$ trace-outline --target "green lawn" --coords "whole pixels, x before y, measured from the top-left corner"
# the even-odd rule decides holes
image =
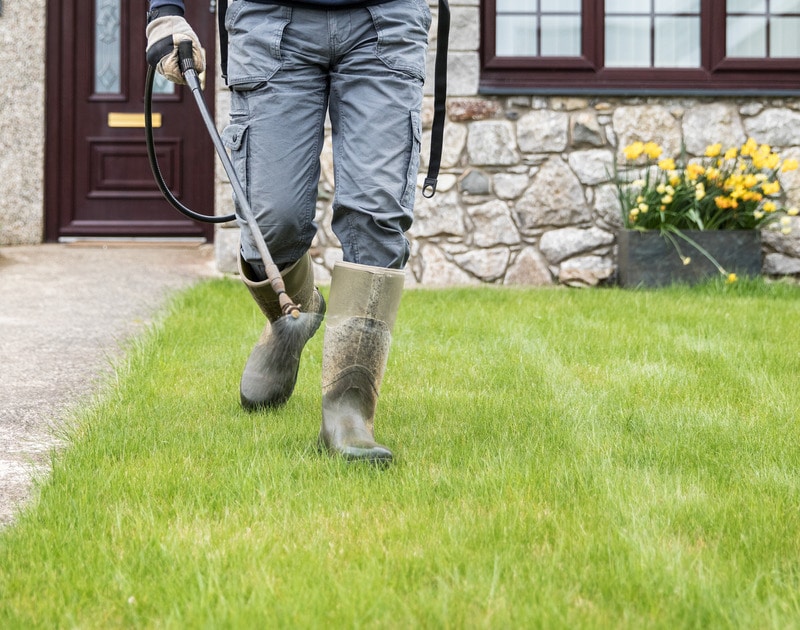
[[[387,470],[345,463],[317,453],[322,333],[307,348],[296,393],[285,409],[249,415],[238,407],[238,378],[248,351],[260,332],[261,318],[239,282],[218,279],[182,293],[157,327],[134,344],[97,400],[77,413],[68,448],[54,457],[53,475],[43,480],[37,498],[12,526],[0,532],[0,627],[5,628],[357,628],[800,628],[800,333],[800,287],[754,282],[652,291],[482,288],[405,292],[376,421],[376,436],[395,451],[396,463]]]

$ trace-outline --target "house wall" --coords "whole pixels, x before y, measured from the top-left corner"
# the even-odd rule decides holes
[[[701,153],[706,144],[717,142],[736,144],[749,136],[778,148],[783,158],[800,158],[800,98],[716,98],[663,97],[653,98],[533,96],[479,96],[479,0],[453,0],[449,56],[448,112],[442,173],[437,194],[431,201],[417,195],[416,220],[409,234],[413,252],[408,266],[409,282],[433,286],[488,283],[533,285],[557,283],[592,285],[613,278],[615,267],[614,231],[620,225],[617,202],[608,175],[623,146],[636,139],[655,140],[674,152],[684,143],[690,153]],[[4,2],[0,26],[0,245],[37,243],[43,240],[44,200],[46,0],[30,0],[26,3]],[[330,198],[334,187],[329,141],[323,153],[323,177],[317,218],[321,228],[312,251],[319,280],[324,283],[341,252],[330,228]],[[764,237],[764,272],[771,274],[800,274],[800,220],[794,217],[792,234],[766,233]],[[222,271],[235,272],[239,229],[227,225],[216,232],[217,264]],[[216,205],[218,214],[232,212],[231,192],[220,166],[217,171]],[[423,156],[423,174],[433,111],[433,85],[428,82],[423,114],[426,128]],[[783,177],[791,205],[800,205],[800,176],[796,171]],[[228,119],[228,94],[220,80],[216,111],[221,128]],[[429,66],[432,71],[436,28],[434,23]],[[27,42],[22,55],[18,42]]]
[[[0,25],[0,127],[0,245],[40,243],[43,238],[44,216],[45,70],[46,31],[45,24],[46,0],[28,0],[24,2],[4,2]]]
[[[636,140],[659,142],[669,154],[677,154],[684,145],[690,154],[702,155],[707,145],[720,142],[727,146],[743,143],[749,135],[780,150],[782,158],[800,158],[800,98],[601,97],[527,96],[484,97],[479,95],[479,0],[454,0],[451,4],[451,34],[449,51],[448,114],[441,174],[437,194],[430,200],[417,195],[414,224],[408,234],[413,251],[407,269],[409,283],[430,286],[484,283],[526,285],[565,284],[588,287],[613,280],[615,272],[615,230],[621,226],[619,206],[610,176],[624,146]],[[312,251],[319,280],[324,282],[341,254],[330,228],[330,197],[334,186],[329,145],[323,154],[323,177],[318,217],[321,228]],[[800,274],[800,224],[795,217],[792,234],[764,233],[764,271],[769,274]],[[220,229],[217,248],[221,268],[235,272],[236,230]],[[795,171],[783,177],[791,205],[800,205],[800,176]],[[432,84],[427,83],[424,121],[429,130],[433,115]],[[222,211],[230,207],[230,195],[223,184],[218,201]],[[431,134],[427,130],[423,150],[422,182]],[[429,73],[432,77],[434,39],[431,43]]]

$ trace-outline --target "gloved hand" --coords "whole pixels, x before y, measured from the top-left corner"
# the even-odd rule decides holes
[[[177,49],[180,42],[190,40],[193,45],[193,55],[196,72],[202,77],[205,69],[205,52],[200,43],[199,39],[184,17],[175,15],[167,15],[155,19],[147,25],[146,31],[147,41],[146,57],[149,64],[155,67],[158,72],[170,81],[180,84],[186,84],[180,71]]]

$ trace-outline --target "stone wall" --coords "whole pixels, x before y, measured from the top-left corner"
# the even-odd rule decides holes
[[[44,221],[44,183],[45,109],[44,105],[46,32],[45,24],[46,0],[31,0],[26,2],[4,2],[0,25],[0,121],[0,245],[19,244],[34,244],[42,241]]]
[[[707,145],[719,142],[726,146],[741,144],[750,136],[779,150],[783,158],[800,158],[800,99],[655,97],[651,98],[531,96],[481,97],[478,93],[479,67],[479,17],[477,0],[453,2],[449,61],[448,116],[438,193],[430,200],[417,195],[414,224],[408,235],[413,251],[407,268],[409,285],[439,286],[488,283],[492,284],[593,286],[613,281],[615,273],[615,230],[621,226],[619,206],[610,175],[625,146],[636,140],[656,141],[670,154],[677,154],[683,145],[692,155],[702,155]],[[334,182],[329,142],[323,153],[318,216],[320,230],[312,251],[320,281],[324,283],[341,252],[330,228],[330,203]],[[764,271],[768,274],[800,274],[800,224],[795,217],[792,234],[764,233]],[[218,261],[222,270],[235,271],[236,230],[221,229],[217,241]],[[795,172],[784,177],[790,204],[800,206],[800,176]],[[428,130],[432,119],[432,84],[427,84],[423,118]],[[230,210],[230,194],[223,184],[218,200],[220,214]],[[422,181],[431,133],[426,131],[423,144]],[[431,42],[430,70],[436,41]]]

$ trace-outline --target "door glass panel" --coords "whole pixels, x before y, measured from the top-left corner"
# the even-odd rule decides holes
[[[95,59],[94,92],[98,94],[115,94],[121,92],[121,27],[120,10],[121,0],[95,0]]]
[[[175,90],[175,84],[164,77],[160,74],[156,72],[153,87],[153,94],[168,95],[174,94]]]

